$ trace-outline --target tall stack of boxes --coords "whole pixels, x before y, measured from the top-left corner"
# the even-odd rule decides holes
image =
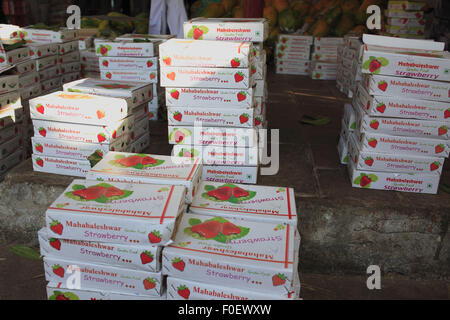
[[[343,44],[343,38],[325,37],[315,37],[314,42],[312,54],[312,60],[310,68],[310,77],[315,80],[336,80],[337,76],[338,62],[338,50],[339,46]]]
[[[96,51],[92,48],[88,48],[84,50],[80,50],[81,73],[81,78],[89,78],[100,79],[100,75],[99,58],[95,52]]]
[[[349,141],[349,171],[353,187],[436,194],[445,158],[449,156],[450,140],[450,101],[448,97],[450,78],[448,71],[450,67],[450,53],[443,51],[444,43],[377,36],[364,35],[363,40],[365,44],[362,56],[363,79],[353,100],[357,126]]]
[[[276,73],[281,74],[304,75],[309,75],[311,62],[311,47],[313,43],[313,37],[311,36],[294,35],[286,34],[280,34],[276,46],[275,57]]]
[[[336,81],[336,84],[339,90],[350,98],[356,93],[358,86],[362,78],[362,64],[360,58],[360,53],[362,49],[362,41],[357,37],[344,37],[344,43],[338,47],[338,69]]]
[[[424,11],[427,7],[426,1],[390,1],[388,3],[388,8],[385,12],[385,17],[386,23],[383,27],[383,34],[394,37],[424,39],[426,32],[425,28],[426,26],[426,20],[424,16]]]

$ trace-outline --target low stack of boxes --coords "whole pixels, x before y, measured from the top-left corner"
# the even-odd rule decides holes
[[[348,149],[350,136],[355,130],[357,125],[356,120],[356,115],[353,106],[349,103],[344,104],[344,115],[341,122],[341,133],[340,131],[338,146],[337,146],[340,162],[340,163],[345,165],[348,164]]]
[[[337,76],[338,62],[338,47],[343,44],[343,38],[339,38],[327,37],[323,38],[319,37],[314,38],[314,42],[312,54],[312,60],[310,68],[310,78],[317,80],[336,80]]]
[[[81,71],[81,78],[89,78],[100,79],[100,75],[99,58],[95,52],[96,51],[92,48],[88,48],[80,51]]]
[[[336,81],[339,90],[350,98],[356,93],[358,86],[362,78],[362,64],[360,58],[360,53],[362,49],[362,41],[357,37],[344,37],[344,43],[338,47],[338,69]]]
[[[74,40],[58,44],[58,62],[61,74],[61,85],[70,82],[80,79],[81,75],[81,65],[80,56],[79,43],[78,39],[74,39]],[[42,85],[46,85],[43,82]]]
[[[311,54],[311,47],[313,43],[313,36],[307,36],[287,34],[280,34],[276,46],[275,57],[276,73],[281,74],[304,75],[309,75],[311,60],[310,58]]]
[[[383,34],[385,35],[404,38],[425,38],[425,30],[426,20],[424,16],[424,11],[427,7],[426,1],[390,1],[388,3],[388,8],[385,12],[386,23],[383,27]]]
[[[353,100],[357,124],[355,132],[350,136],[349,145],[349,171],[353,187],[435,194],[438,189],[440,177],[445,158],[449,155],[450,102],[448,94],[450,87],[450,53],[443,51],[444,43],[377,36],[364,35],[363,40],[365,44],[362,59],[363,80]]]

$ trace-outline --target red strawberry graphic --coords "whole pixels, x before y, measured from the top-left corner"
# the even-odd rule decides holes
[[[443,126],[438,129],[438,133],[440,136],[443,135],[447,134],[448,130],[449,129],[445,126]]]
[[[285,43],[287,42],[287,38],[282,38],[282,42]]]
[[[98,199],[99,198],[105,194],[106,188],[104,187],[98,186],[100,187],[93,187],[77,190],[72,192],[73,194],[74,195],[82,198],[89,201]]]
[[[370,140],[369,138],[368,145],[371,146],[372,148],[376,148],[377,144],[377,140],[373,138],[371,138]]]
[[[38,152],[43,153],[43,146],[41,144],[37,144],[36,143],[35,148]]]
[[[370,62],[369,69],[369,71],[372,73],[381,68],[382,64],[378,60],[374,59]]]
[[[365,159],[364,160],[365,164],[369,166],[372,166],[374,162],[373,158],[369,157]]]
[[[249,192],[239,187],[235,187],[233,190],[233,196],[236,198],[247,197],[249,196]]]
[[[238,68],[240,65],[240,60],[238,58],[234,58],[236,59],[231,60],[231,64],[232,68]]]
[[[286,283],[286,279],[285,275],[281,274],[274,275],[272,278],[273,286],[280,286],[285,284]]]
[[[234,79],[235,77],[235,82],[238,83],[244,80],[244,74],[241,72],[239,72],[235,74]]]
[[[0,63],[3,63],[5,61],[4,57],[0,57]]]
[[[420,19],[422,16],[423,15],[419,12],[418,12],[415,14],[416,18]]]
[[[153,278],[148,278],[143,281],[143,282],[145,290],[150,290],[156,287],[156,280]]]
[[[70,299],[65,297],[63,294],[60,294],[56,296],[55,300],[60,301],[70,301]]]
[[[157,162],[157,160],[149,156],[142,158],[141,163],[143,165],[149,165],[156,164]]]
[[[140,256],[142,264],[144,265],[150,263],[154,260],[154,258],[153,254],[147,251],[143,251]]]
[[[172,73],[167,74],[167,78],[173,81],[174,81],[176,76],[175,72],[170,72]]]
[[[65,270],[59,265],[54,265],[52,269],[53,271],[53,273],[62,278],[64,278]]]
[[[198,40],[201,36],[202,38],[203,33],[204,33],[201,29],[197,28],[195,28],[193,32],[193,38],[194,40]]]
[[[439,162],[435,162],[431,163],[430,167],[430,171],[434,171],[438,169],[439,169],[440,165],[439,166]]]
[[[381,81],[378,83],[378,87],[381,91],[385,92],[387,88],[388,85],[386,81]]]
[[[39,104],[36,106],[36,111],[42,114],[44,114],[44,109],[43,105]]]
[[[45,129],[41,127],[41,128],[38,129],[39,134],[44,137],[46,137],[46,133],[47,133]]]
[[[445,149],[444,145],[442,144],[438,145],[435,147],[435,153],[437,154],[442,153]]]
[[[377,105],[376,110],[381,113],[384,113],[386,109],[386,107],[384,103],[381,103]]]
[[[52,238],[50,238],[49,241],[50,246],[51,246],[57,250],[60,251],[61,245],[61,244],[60,240]]]
[[[164,57],[163,60],[164,64],[168,66],[172,65],[171,64],[171,58],[169,57]]]
[[[375,130],[377,130],[379,126],[379,122],[376,120],[372,120],[370,123],[370,127]]]
[[[115,139],[117,138],[117,131],[115,130],[112,135],[112,138]]]
[[[44,161],[40,158],[37,158],[36,160],[36,164],[41,167],[45,166],[44,165]]]
[[[103,133],[99,133],[101,134],[98,134],[97,138],[98,138],[99,143],[101,143],[105,141],[106,141],[106,137]]]
[[[198,234],[207,239],[211,239],[214,238],[219,235],[222,230],[222,225],[220,222],[216,221],[212,220],[214,221],[208,221],[191,227],[191,231]]]
[[[187,287],[183,285],[184,286],[179,286],[177,289],[178,294],[182,297],[187,300],[188,298],[189,300],[190,295],[190,291]]]
[[[248,114],[242,114],[239,119],[241,124],[243,124],[247,122],[248,122],[249,118]]]
[[[361,178],[360,185],[362,187],[364,187],[370,184],[372,181],[368,176],[364,176]]]
[[[99,110],[97,112],[98,119],[106,118],[105,117],[105,113],[103,111]]]
[[[175,90],[170,91],[172,92],[170,93],[173,98],[177,100],[179,99],[179,95],[180,95],[179,91],[174,89]]]
[[[446,110],[445,109],[444,116],[445,119],[450,118],[450,108]]]
[[[239,92],[237,96],[238,102],[244,101],[245,100],[247,96],[245,92]]]
[[[147,67],[150,68],[153,66],[153,62],[151,61],[147,61]]]
[[[106,75],[107,78],[110,79],[112,78],[112,75],[109,71]]]
[[[150,242],[150,243],[154,244],[159,243],[162,241],[161,236],[161,235],[158,231],[154,231],[150,233],[148,237]]]
[[[109,66],[109,62],[106,60],[104,60],[102,64],[104,65],[102,66],[108,67]]]
[[[119,196],[119,197],[124,195],[124,191],[115,187],[110,187],[105,190],[104,191],[104,195],[109,198]]]
[[[151,73],[150,75],[150,79],[152,80],[156,78],[156,74],[155,73]]]
[[[173,118],[178,121],[181,122],[182,118],[182,114],[179,112],[175,112]]]
[[[222,225],[222,233],[226,236],[234,234],[239,234],[241,233],[241,229],[237,226],[232,223],[228,222],[227,222]]]
[[[141,163],[142,159],[142,157],[136,155],[134,156],[130,156],[128,157],[115,160],[115,162],[123,166],[128,167],[133,167]]]
[[[218,188],[210,191],[207,194],[208,196],[213,197],[221,201],[226,201],[230,199],[232,197],[233,193],[233,189],[230,187],[225,186],[225,187]]]
[[[108,48],[104,47],[106,46],[101,46],[100,51],[101,55],[103,55],[103,56],[107,54],[108,52]]]
[[[185,262],[180,258],[175,258],[172,262],[172,266],[176,269],[182,272],[184,272],[185,266]]]

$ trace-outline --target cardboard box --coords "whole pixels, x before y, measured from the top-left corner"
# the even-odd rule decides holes
[[[316,80],[336,80],[337,75],[336,71],[310,71],[310,75],[311,79]]]
[[[41,71],[52,67],[57,66],[58,62],[58,56],[54,55],[53,56],[49,56],[42,58],[40,58],[32,61],[36,61],[36,69],[37,71]]]
[[[247,184],[256,184],[257,182],[259,167],[251,166],[226,166],[204,165],[203,168],[202,180],[212,182],[228,183]]]
[[[91,167],[90,161],[86,160],[80,160],[47,156],[42,156],[34,154],[32,155],[33,169],[34,171],[54,174],[71,176],[76,177],[80,177],[84,178]]]
[[[407,26],[385,25],[386,31],[387,32],[393,34],[404,34],[421,35],[421,36],[425,34],[425,26]]]
[[[230,108],[240,108],[245,109],[253,106],[253,90],[252,88],[244,90],[228,89],[217,89],[195,88],[174,88],[169,87],[165,89],[166,102],[167,106],[174,107],[192,107],[217,108],[223,108],[226,106]]]
[[[424,10],[426,7],[426,2],[424,1],[394,1],[390,0],[388,3],[388,9],[393,10],[417,11]]]
[[[31,59],[36,59],[43,58],[49,56],[53,56],[58,54],[58,45],[54,43],[28,43],[27,46],[29,50],[29,55]]]
[[[169,156],[149,155],[148,156],[157,160],[156,164],[151,164],[143,166],[138,164],[131,166],[132,162],[130,164],[122,165],[120,163],[121,159],[128,158],[134,159],[135,154],[110,152],[88,173],[87,179],[92,180],[100,180],[108,182],[123,182],[143,184],[161,184],[183,186],[187,188],[186,201],[190,203],[197,190],[197,188],[201,178],[202,166],[199,161],[192,163],[188,161],[177,161],[177,159]]]
[[[202,41],[198,41],[179,39],[171,39],[160,45],[160,60],[161,66],[180,67],[199,67],[203,68],[207,67],[216,68],[247,68],[251,66],[251,56],[253,45],[248,42],[243,43],[235,42],[211,41],[206,40]]]
[[[62,74],[69,73],[78,72],[78,74],[81,70],[81,64],[78,62],[70,62],[72,63],[68,63],[60,65],[60,69]]]
[[[387,21],[388,24],[394,26],[398,26],[417,27],[424,26],[426,22],[424,19],[408,18],[388,18]]]
[[[183,217],[173,243],[163,250],[163,273],[169,276],[194,281],[200,281],[211,284],[229,286],[234,288],[275,295],[282,296],[291,290],[297,268],[296,245],[295,237],[296,229],[288,224],[281,224],[246,221],[239,218],[231,218],[215,217],[193,214],[188,214]],[[233,231],[227,230],[232,227]]]
[[[34,71],[35,72],[30,72],[20,76],[19,78],[18,87],[13,87],[17,90],[19,88],[21,89],[25,87],[29,87],[39,83],[40,82],[40,78],[38,72]],[[0,78],[0,82],[2,82],[2,78]]]
[[[144,153],[146,150],[150,145],[150,134],[144,134],[134,142],[130,144],[130,146],[128,150],[129,153]]]
[[[348,144],[344,134],[341,133],[339,137],[338,148],[337,146],[340,162],[341,164],[346,165],[348,164],[349,159],[348,148]]]
[[[257,131],[255,129],[245,128],[232,128],[210,127],[175,126],[177,127],[169,126],[169,144],[175,144],[206,146],[204,145],[225,146],[250,147],[256,147],[258,143]]]
[[[226,218],[234,217],[249,221],[273,223],[276,224],[283,223],[287,223],[294,227],[297,227],[297,216],[294,191],[292,188],[259,186],[235,185],[228,183],[208,182],[204,181],[199,185],[199,190],[190,207],[190,213],[201,214],[211,216],[220,216]]]
[[[27,48],[26,47],[22,47],[20,48],[14,49],[6,52],[6,61],[10,64],[17,64],[24,61],[29,59],[29,52]]]
[[[176,35],[172,35],[146,34],[125,34],[120,36],[115,39],[117,41],[124,41],[145,40],[158,40],[162,42],[164,42],[170,39],[175,38],[176,38]]]
[[[18,42],[22,40],[25,36],[24,30],[20,27],[15,25],[7,24],[1,24],[0,27],[0,42],[1,42],[8,45],[17,43]]]
[[[102,79],[106,80],[119,81],[145,82],[146,83],[158,83],[158,72],[154,70],[134,70],[130,69],[126,70],[114,70],[100,69],[100,74]]]
[[[99,69],[108,71],[111,70],[128,70],[151,71],[158,71],[158,57],[148,58],[126,57],[103,57],[97,60],[97,64],[101,68]]]
[[[8,141],[4,141],[4,142],[0,144],[0,160],[2,160],[6,158],[10,155],[12,154],[22,146],[22,137],[18,135]]]
[[[292,52],[280,51],[276,50],[275,53],[275,57],[276,59],[289,60],[294,60],[292,61],[301,60],[309,60],[311,55],[310,52]]]
[[[389,9],[384,11],[386,17],[391,18],[399,18],[420,19],[424,18],[424,12],[419,10],[417,11],[410,11]]]
[[[132,141],[135,141],[141,137],[146,134],[149,135],[149,129],[150,127],[147,114],[146,112],[145,116],[138,121],[136,121],[130,133]]]
[[[13,168],[24,160],[25,160],[25,153],[23,148],[19,148],[12,154],[1,160],[0,161],[0,175],[3,175],[11,169]]]
[[[71,72],[73,73],[68,73],[63,75],[61,78],[61,84],[63,84],[75,81],[80,79],[80,76],[81,78],[80,72]]]
[[[187,157],[193,159],[201,159],[202,163],[206,165],[216,165],[239,166],[259,166],[258,151],[257,147],[250,148],[238,147],[232,147],[202,146],[179,145],[175,145],[172,151],[172,156],[179,157]]]
[[[25,38],[28,42],[62,43],[78,39],[78,30],[73,30],[62,28],[58,31],[54,31],[50,30],[40,29],[24,28]]]
[[[314,43],[312,43],[316,46],[338,46],[344,44],[344,38],[340,37],[314,37]]]
[[[60,43],[56,46],[58,46],[58,54],[60,55],[64,55],[74,51],[79,51],[79,40],[72,40],[74,41],[63,42],[65,43]]]
[[[196,87],[209,88],[232,89],[247,89],[253,86],[254,82],[250,72],[250,68],[204,68],[182,67],[171,67],[161,66],[161,86],[166,87]]]
[[[80,56],[79,51],[74,51],[63,55],[59,55],[58,58],[58,62],[61,64],[67,64],[75,62],[80,62]]]
[[[14,107],[8,108],[0,110],[0,130],[17,124],[24,120],[24,110],[22,106],[21,105],[17,105]]]
[[[46,280],[51,281],[66,283],[70,282],[70,276],[77,271],[80,275],[80,289],[108,290],[120,293],[125,293],[145,295],[152,295],[158,297],[162,296],[163,286],[162,274],[115,267],[97,264],[93,264],[50,256],[44,257],[44,265]]]
[[[57,65],[55,66],[50,68],[44,69],[46,70],[39,71],[39,75],[40,81],[44,81],[61,76],[61,71],[59,65]]]
[[[39,83],[34,84],[34,85],[20,89],[20,95],[22,100],[24,100],[31,99],[40,95],[41,95],[42,92],[40,83]]]
[[[62,76],[58,77],[43,81],[40,82],[41,88],[43,95],[51,94],[46,92],[51,92],[58,91],[62,89],[62,84],[61,82]]]
[[[314,37],[312,36],[303,35],[285,34],[279,34],[278,37],[278,43],[284,44],[287,45],[312,45],[314,41]]]
[[[54,235],[50,235],[48,229],[44,228],[38,232],[38,236],[40,247],[40,252],[42,256],[52,256],[95,264],[101,264],[129,269],[153,272],[159,272],[161,269],[161,256],[162,246],[139,246],[132,244],[119,244],[88,241],[73,240],[61,239]]]
[[[131,57],[153,57],[158,55],[158,48],[161,41],[155,40],[151,40],[148,42],[118,41],[95,41],[95,49],[97,56],[104,57],[124,57],[122,56]]]
[[[304,67],[299,67],[295,66],[295,67],[286,66],[282,66],[278,65],[277,67],[276,65],[276,73],[281,74],[301,75],[308,75],[310,71],[309,66]]]
[[[14,109],[19,107],[20,105],[21,107],[21,99],[18,91],[12,91],[5,94],[1,95],[0,96],[0,110],[10,109]]]
[[[256,18],[248,18],[244,19],[236,18],[196,18],[184,23],[184,39],[204,40],[227,41],[261,42],[264,42],[267,38],[269,34],[269,26],[266,19]]]
[[[37,72],[36,65],[36,60],[33,60],[32,59],[16,64],[15,65],[15,73],[21,75],[29,72],[33,72],[35,69]]]
[[[19,76],[17,75],[8,75],[4,76],[0,76],[0,95],[2,95],[13,91],[17,91],[19,87]]]
[[[107,182],[84,180],[75,180],[66,190],[48,209],[46,213],[46,226],[49,230],[49,236],[72,240],[99,241],[107,243],[125,244],[152,246],[168,244],[171,240],[173,231],[177,228],[177,221],[184,208],[186,188],[182,186],[158,185],[146,185],[130,183]]]
[[[84,50],[91,49],[93,46],[94,42],[94,38],[92,37],[80,37],[78,41],[79,51]]]

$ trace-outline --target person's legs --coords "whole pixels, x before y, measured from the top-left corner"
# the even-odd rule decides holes
[[[183,25],[186,20],[187,22],[187,16],[186,11],[183,0],[166,0],[168,9],[167,16],[167,20],[170,32],[170,34],[175,35],[179,38],[184,38],[183,29]]]
[[[149,34],[165,34],[166,28],[166,5],[165,0],[151,0],[150,14],[149,25]]]

